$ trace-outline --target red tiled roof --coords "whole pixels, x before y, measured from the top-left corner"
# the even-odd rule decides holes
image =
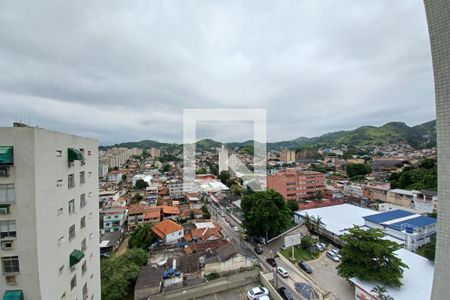
[[[182,226],[170,220],[164,220],[152,226],[152,231],[156,234],[161,238],[163,238],[167,235],[174,232],[181,230],[183,230]]]
[[[160,218],[160,210],[158,209],[147,209],[144,214],[144,219],[149,219]]]
[[[147,206],[142,204],[134,204],[136,205],[131,205],[129,206],[128,215],[141,214],[143,214]]]
[[[191,213],[191,212],[195,215],[201,215],[203,214],[202,210],[198,209],[190,209],[183,211],[180,215],[180,217],[190,217]]]

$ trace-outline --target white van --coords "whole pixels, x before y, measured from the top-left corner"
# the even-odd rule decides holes
[[[283,278],[287,278],[289,275],[287,271],[283,268],[281,267],[277,267],[277,273],[279,273]]]

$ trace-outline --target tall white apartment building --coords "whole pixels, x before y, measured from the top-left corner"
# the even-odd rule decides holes
[[[47,300],[77,299],[100,299],[99,219],[98,204],[98,149],[96,140],[30,127],[15,127],[11,128],[0,128],[0,292],[3,299]]]

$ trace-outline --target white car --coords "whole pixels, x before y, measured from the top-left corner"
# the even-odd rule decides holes
[[[261,297],[270,295],[269,294],[269,292],[267,288],[263,287],[255,287],[248,291],[247,295],[249,300],[257,299],[261,299]]]
[[[277,273],[281,275],[284,279],[285,278],[289,277],[289,275],[287,271],[286,269],[285,271],[285,269],[281,267],[277,267]]]
[[[239,230],[238,226],[234,226],[233,229],[235,232],[238,232]]]
[[[335,253],[331,251],[327,251],[326,255],[331,259],[336,262],[339,262],[340,261],[339,257],[338,257],[334,254]]]

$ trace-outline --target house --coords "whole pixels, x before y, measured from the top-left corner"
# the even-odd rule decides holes
[[[163,280],[163,269],[154,268],[153,266],[145,266],[141,268],[141,269],[135,284],[134,293],[134,300],[139,300],[148,299],[149,296],[159,294],[161,291]]]
[[[184,233],[183,227],[180,225],[170,220],[164,220],[152,226],[152,230],[164,243],[168,244],[172,244],[177,242],[183,237]]]
[[[191,218],[192,215],[194,219],[198,219],[203,217],[203,211],[200,209],[187,209],[189,210],[184,210],[179,216],[180,219],[187,219]]]
[[[159,209],[147,208],[144,212],[144,223],[153,223],[151,224],[159,223],[161,220],[161,210]]]
[[[370,183],[364,186],[363,187],[363,197],[367,198],[372,201],[379,201],[386,202],[387,194],[387,193],[390,189],[390,183]]]
[[[438,198],[437,193],[433,191],[426,190],[422,190],[420,191],[413,191],[413,204],[414,208],[420,211],[426,212],[429,213],[435,212],[437,208]]]
[[[219,273],[219,274],[243,269],[253,267],[256,263],[258,259],[248,257],[242,253],[231,243],[219,248],[213,250],[205,250],[210,251],[212,255],[205,259],[204,264],[203,272],[207,274],[208,273]]]
[[[112,232],[124,232],[124,224],[127,217],[127,207],[112,207],[110,208],[105,208],[100,211],[100,218],[102,221],[102,228],[101,233]]]
[[[122,180],[122,176],[123,174],[121,170],[113,170],[108,174],[107,179],[109,182],[118,183],[120,183]]]
[[[409,190],[399,189],[392,189],[387,192],[387,196],[385,202],[386,202],[405,207],[412,207],[413,202],[413,198],[414,192]]]
[[[128,230],[130,231],[134,229],[137,225],[145,223],[144,222],[144,214],[147,208],[147,206],[143,204],[136,204],[134,205],[130,205],[128,211]]]
[[[121,232],[110,232],[108,233],[102,234],[100,240],[100,255],[108,257],[109,256],[114,252],[115,252],[123,238],[123,233]]]
[[[404,270],[402,281],[403,286],[399,288],[386,287],[387,291],[386,294],[397,300],[426,299],[430,299],[432,290],[434,270],[434,266],[432,262],[423,257],[401,248],[394,253],[409,267]],[[371,291],[378,283],[364,281],[358,278],[351,278],[350,280],[355,286],[355,300],[377,300],[378,298]]]

